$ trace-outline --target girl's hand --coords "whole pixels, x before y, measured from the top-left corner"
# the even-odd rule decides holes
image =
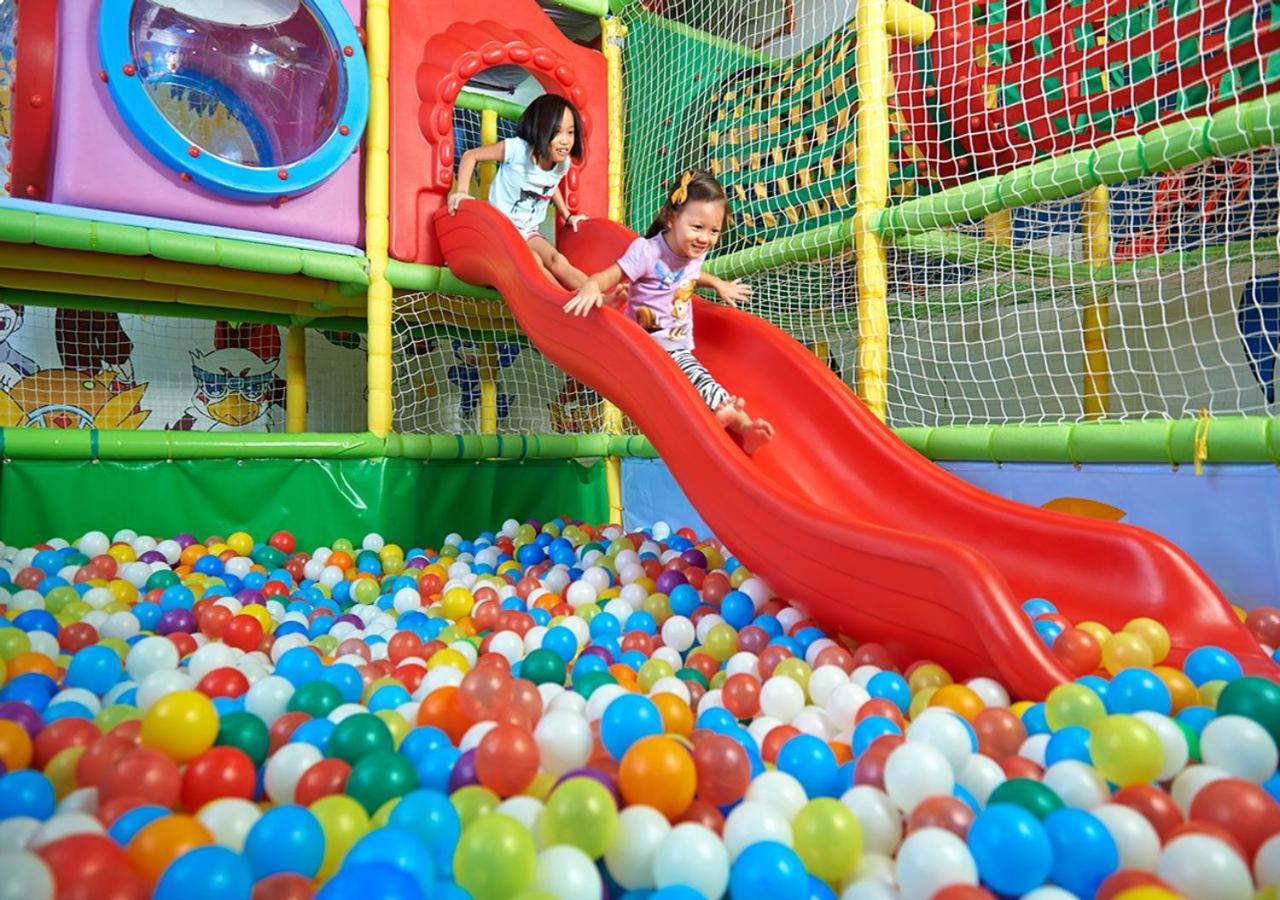
[[[585,317],[593,310],[601,306],[604,300],[603,294],[598,286],[593,281],[589,281],[579,292],[564,305],[563,311],[569,314]]]
[[[752,296],[753,288],[739,279],[732,282],[722,282],[718,291],[720,297],[730,308],[738,308],[740,304],[745,302]]]
[[[456,191],[448,195],[447,202],[448,210],[450,214],[455,214],[462,201],[474,199],[466,191]]]
[[[572,230],[576,232],[579,224],[588,220],[589,216],[578,214],[568,216],[566,223]]]

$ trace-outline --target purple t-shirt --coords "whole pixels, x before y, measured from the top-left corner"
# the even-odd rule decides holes
[[[618,261],[618,265],[631,284],[628,294],[628,311],[666,350],[694,349],[692,307],[692,300],[704,257],[689,260],[671,250],[662,234],[651,238],[637,238]]]

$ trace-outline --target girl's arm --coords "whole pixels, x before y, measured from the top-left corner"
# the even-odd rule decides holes
[[[727,305],[733,308],[737,308],[739,304],[749,299],[752,293],[752,287],[748,284],[743,283],[740,279],[729,282],[705,272],[699,275],[696,285],[714,290]]]
[[[582,316],[586,316],[594,309],[602,305],[606,294],[611,292],[623,280],[624,274],[620,266],[616,263],[607,269],[590,277],[577,294],[564,305],[563,309],[566,313]]]
[[[469,189],[477,164],[481,162],[501,162],[505,155],[505,147],[503,142],[469,149],[462,155],[453,191],[448,198],[448,208],[451,213],[455,212],[460,202],[465,199],[470,199]]]
[[[556,211],[569,227],[576,231],[579,223],[588,219],[586,215],[572,215],[558,185],[553,194],[553,201]]]

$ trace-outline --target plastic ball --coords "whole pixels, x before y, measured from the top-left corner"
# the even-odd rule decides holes
[[[158,900],[236,900],[247,895],[254,881],[249,864],[241,857],[227,848],[218,846],[204,846],[186,852],[165,869],[156,886],[154,897]]]
[[[484,735],[476,749],[475,763],[477,776],[481,784],[489,788],[501,797],[508,797],[525,789],[537,774],[539,766],[539,750],[533,735],[523,726],[506,723],[500,723]]]
[[[623,757],[619,768],[618,787],[627,803],[638,803],[652,806],[673,820],[679,817],[692,802],[696,791],[697,775],[693,757],[684,747],[668,737],[645,737],[632,745]]]
[[[1103,643],[1101,656],[1103,667],[1113,676],[1124,670],[1135,667],[1150,668],[1155,662],[1154,655],[1149,644],[1140,636],[1127,632],[1121,631],[1108,636]]]
[[[540,890],[560,900],[598,900],[602,897],[603,885],[601,877],[591,858],[572,845],[561,845],[545,849],[536,858],[535,873],[531,890],[536,891]]]
[[[570,844],[582,850],[592,859],[600,859],[613,843],[618,831],[619,814],[613,796],[601,783],[593,778],[575,777],[563,782],[551,793],[539,824],[540,835],[545,845]]]
[[[463,830],[454,855],[453,868],[457,883],[478,900],[499,900],[516,896],[532,882],[536,871],[536,851],[532,837],[520,823],[503,815],[491,814],[476,821]]]
[[[660,889],[675,886],[689,887],[708,898],[721,897],[729,884],[729,864],[724,845],[715,833],[701,825],[690,823],[682,823],[675,826],[665,838],[655,854],[654,869],[654,885]]]
[[[628,890],[648,889],[654,886],[654,858],[672,827],[662,814],[648,806],[628,806],[617,815],[617,838],[604,854],[604,861],[609,874],[620,886]],[[726,843],[729,825],[726,824]]]
[[[975,861],[964,841],[948,831],[936,828],[925,828],[910,835],[904,840],[899,850],[895,867],[898,884],[905,896],[932,897],[943,889],[953,885],[978,885],[978,873]]]
[[[608,705],[600,721],[600,737],[606,749],[616,760],[622,760],[627,751],[638,741],[646,737],[661,735],[664,729],[661,715],[656,705],[650,698],[634,694],[626,694],[615,699]]]
[[[892,751],[885,766],[884,777],[885,790],[897,806],[908,814],[921,802],[928,797],[940,794],[949,795],[954,787],[954,772],[946,756],[932,745],[921,743],[907,743]]]
[[[170,863],[186,852],[213,843],[212,836],[197,819],[183,815],[173,815],[157,819],[142,828],[132,839],[126,849],[132,868],[150,884],[155,884]]]
[[[1053,862],[1050,877],[1054,883],[1081,897],[1092,896],[1105,878],[1119,867],[1119,855],[1115,841],[1102,822],[1088,812],[1074,809],[1061,809],[1050,814],[1043,823],[1053,849]]]
[[[1148,725],[1133,716],[1113,715],[1093,724],[1091,730],[1090,747],[1095,766],[1109,781],[1121,786],[1148,783],[1159,774],[1163,765],[1163,750],[1158,736]]]
[[[844,879],[855,870],[862,854],[862,829],[854,813],[840,801],[828,798],[820,798],[811,801],[802,808],[791,823],[795,851],[803,862],[804,868],[824,881],[832,882]]]
[[[1155,873],[1187,900],[1247,900],[1253,896],[1253,882],[1248,868],[1236,853],[1221,841],[1211,837],[1195,834],[1188,834],[1172,840],[1163,848]]]
[[[731,897],[768,897],[780,900],[809,900],[809,881],[804,865],[796,852],[783,844],[765,841],[756,843],[745,849],[732,865],[730,875],[729,892]]]
[[[1252,719],[1239,715],[1224,714],[1207,724],[1200,736],[1200,750],[1204,762],[1240,778],[1259,783],[1273,776],[1280,761],[1276,743],[1263,725]]]
[[[967,842],[983,882],[1003,894],[1023,895],[1047,880],[1053,863],[1052,844],[1040,818],[1021,806],[1012,804],[991,804],[978,815],[969,831]]]

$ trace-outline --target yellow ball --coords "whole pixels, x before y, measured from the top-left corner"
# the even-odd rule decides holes
[[[216,709],[208,697],[197,691],[190,690],[175,692],[164,696],[154,703],[144,715],[141,730],[141,741],[144,746],[158,750],[180,763],[187,763],[214,745],[218,733],[219,721]]]
[[[643,604],[643,609],[653,616],[659,626],[672,616],[668,595],[657,593],[648,595]]]
[[[465,673],[471,669],[468,660],[459,651],[446,647],[434,653],[427,662],[428,671],[433,670],[441,666],[451,666]]]
[[[1075,626],[1080,630],[1090,634],[1097,640],[1100,645],[1104,643],[1112,635],[1112,631],[1105,626],[1097,622],[1087,621]]]
[[[736,588],[740,587],[743,582],[752,576],[745,566],[741,566],[733,571],[730,576],[730,583],[731,587]]]
[[[76,777],[76,768],[80,758],[87,749],[84,745],[66,747],[55,754],[45,766],[44,773],[54,787],[56,796],[60,801],[79,787]]]
[[[1102,666],[1113,676],[1121,671],[1131,668],[1151,668],[1154,664],[1154,657],[1150,645],[1141,637],[1132,633],[1123,631],[1112,635],[1102,644]]]
[[[641,666],[638,673],[637,682],[640,688],[646,693],[662,678],[674,676],[675,672],[672,666],[664,660],[658,659],[650,659]]]
[[[737,630],[726,623],[719,623],[710,629],[705,640],[703,649],[716,660],[723,663],[737,652],[738,642]],[[800,682],[802,687],[807,687],[809,671],[799,672],[796,665],[792,665],[781,673]],[[806,671],[810,668],[802,660],[791,658],[779,663],[778,670],[786,663],[802,665]],[[793,675],[793,670],[797,670]]]
[[[411,729],[410,725],[399,712],[393,709],[385,709],[376,711],[375,716],[382,720],[388,727],[392,735],[394,748],[398,750],[401,743]]]
[[[1095,768],[1109,781],[1121,787],[1149,783],[1155,780],[1163,765],[1163,749],[1159,737],[1151,727],[1138,718],[1128,715],[1112,715],[1093,724],[1091,728],[1090,749]]]
[[[1181,900],[1181,895],[1157,886],[1143,885],[1124,890],[1114,896],[1114,900]],[[1264,900],[1266,899],[1255,895],[1255,900]]]
[[[909,686],[912,694],[929,687],[940,687],[953,682],[951,675],[941,666],[931,663],[925,663],[913,670],[909,679]]]
[[[1170,649],[1170,637],[1166,628],[1156,620],[1150,618],[1141,617],[1132,620],[1125,625],[1124,632],[1138,635],[1147,643],[1151,650],[1154,663],[1161,663],[1167,656]]]
[[[912,698],[909,705],[908,715],[909,719],[914,720],[920,716],[929,706],[934,696],[939,690],[939,686],[928,686],[913,694]]]
[[[138,589],[131,583],[122,579],[114,579],[108,583],[108,589],[116,599],[116,601],[130,605],[136,603],[139,597]]]
[[[249,556],[252,552],[255,544],[253,537],[246,532],[240,531],[230,535],[226,542],[228,547],[240,556],[245,557]]]
[[[1228,682],[1224,680],[1215,680],[1203,683],[1199,687],[1199,693],[1202,704],[1216,710],[1220,696],[1227,686]]]
[[[131,546],[125,543],[118,543],[111,546],[108,550],[108,555],[115,559],[118,563],[122,564],[136,561],[137,557],[135,552]]]
[[[454,586],[445,591],[441,599],[441,608],[447,618],[455,621],[471,613],[475,600],[470,590],[461,586]]]
[[[1071,726],[1086,726],[1107,716],[1106,709],[1100,697],[1093,691],[1084,685],[1069,683],[1059,685],[1051,690],[1045,701],[1045,712],[1048,725],[1054,731]]]
[[[790,657],[779,662],[774,670],[773,675],[790,678],[798,683],[807,696],[809,681],[812,674],[812,668],[800,658]],[[736,634],[735,636],[735,650],[736,648]],[[721,661],[729,657],[725,656]]]
[[[349,795],[335,794],[320,798],[308,808],[320,824],[325,839],[323,860],[316,881],[324,881],[337,871],[350,848],[370,830],[370,819],[363,806]]]

